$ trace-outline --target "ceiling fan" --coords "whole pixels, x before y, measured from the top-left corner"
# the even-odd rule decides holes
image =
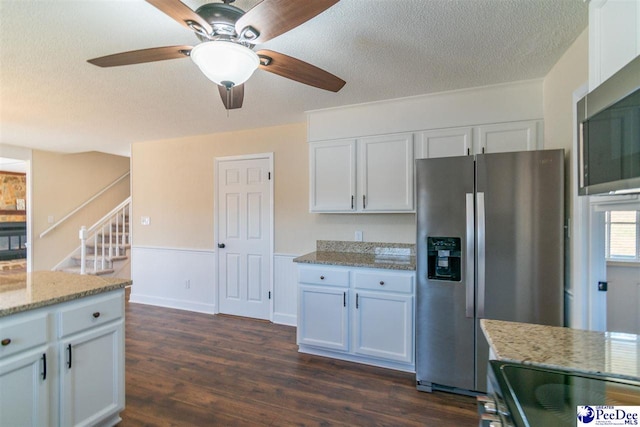
[[[195,46],[178,45],[130,51],[87,60],[91,64],[102,67],[119,66],[190,57],[198,66],[205,76],[217,84],[222,101],[227,110],[241,108],[244,96],[244,84],[257,68],[321,89],[337,92],[345,85],[345,81],[330,73],[298,59],[270,50],[253,51],[255,45],[265,42],[286,32],[313,18],[338,2],[340,0],[264,0],[246,12],[230,4],[236,0],[225,0],[221,3],[207,3],[194,11],[179,0],[145,0],[196,34],[201,42]]]

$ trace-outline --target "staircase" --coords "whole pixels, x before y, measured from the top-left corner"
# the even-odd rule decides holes
[[[129,217],[132,199],[128,198],[88,229],[84,226],[80,230],[79,235],[81,242],[79,247],[55,269],[71,273],[95,275],[106,275],[126,278],[130,278],[130,226]]]

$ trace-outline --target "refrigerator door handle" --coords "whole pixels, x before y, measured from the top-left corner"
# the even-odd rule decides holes
[[[465,250],[466,254],[465,283],[465,314],[467,318],[474,318],[474,248],[475,244],[474,239],[474,200],[473,193],[466,193],[466,246]]]
[[[486,260],[485,245],[485,233],[486,229],[485,216],[485,196],[484,192],[478,192],[477,195],[477,257],[477,279],[478,287],[477,318],[484,318],[485,314],[485,264]]]

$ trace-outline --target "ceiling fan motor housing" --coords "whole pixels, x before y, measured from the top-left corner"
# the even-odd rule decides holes
[[[237,38],[237,34],[235,30],[235,22],[245,13],[243,10],[229,4],[217,3],[209,3],[198,8],[195,12],[210,24],[214,32],[211,36],[233,39]],[[196,36],[202,41],[207,41],[211,39],[196,33]]]

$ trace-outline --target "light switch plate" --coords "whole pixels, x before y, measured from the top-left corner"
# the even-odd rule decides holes
[[[360,242],[364,241],[363,240],[363,232],[361,231],[355,231],[355,235],[354,240]]]
[[[141,224],[144,225],[149,225],[150,223],[150,218],[147,216],[142,216],[141,219]]]

